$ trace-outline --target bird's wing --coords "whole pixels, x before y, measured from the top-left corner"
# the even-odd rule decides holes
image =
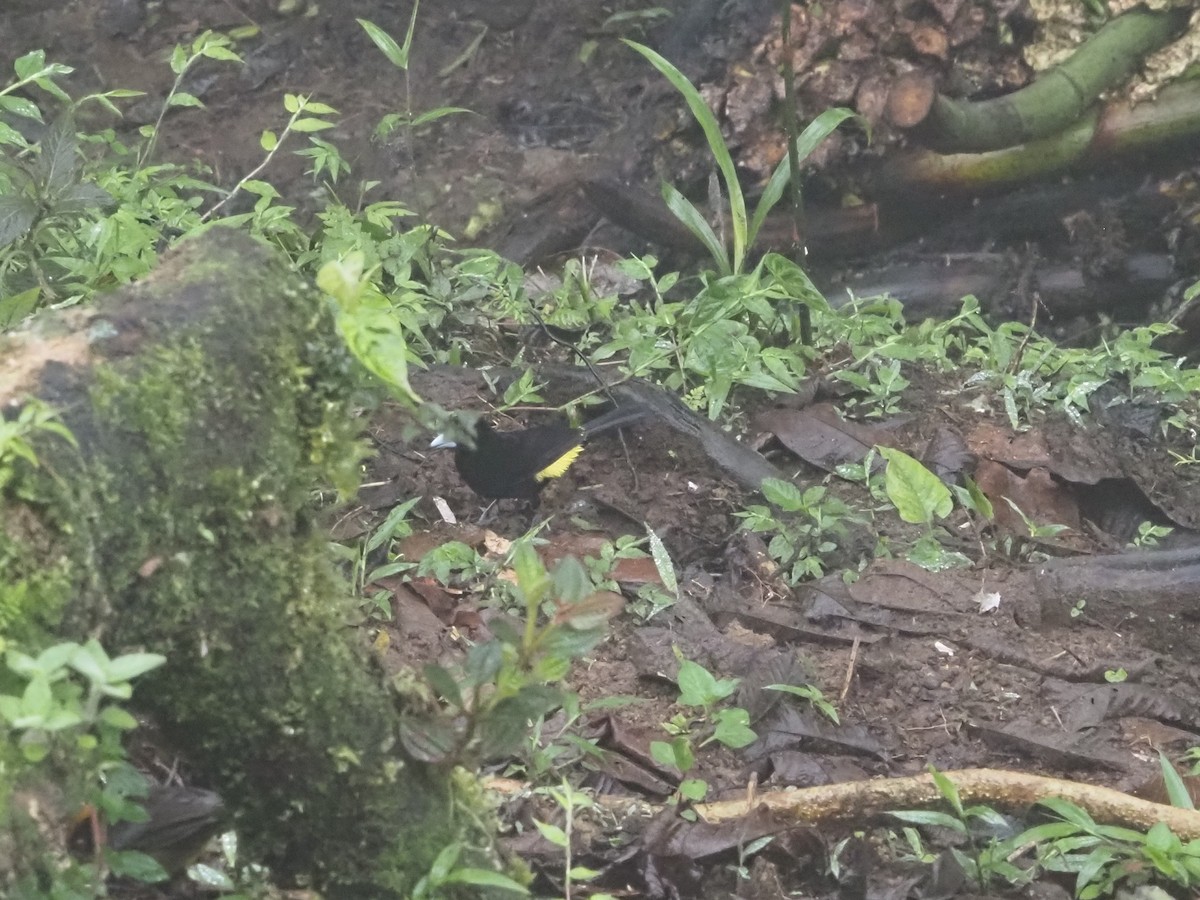
[[[583,450],[583,443],[577,443],[536,473],[535,477],[539,482],[562,476]]]

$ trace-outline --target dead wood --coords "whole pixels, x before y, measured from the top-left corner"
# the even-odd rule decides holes
[[[984,804],[1003,809],[1024,811],[1046,797],[1059,797],[1083,808],[1097,821],[1145,830],[1162,821],[1183,841],[1200,838],[1200,812],[1148,802],[1109,788],[1032,774],[990,769],[965,769],[941,773],[956,785],[963,804]],[[834,822],[860,821],[892,811],[934,806],[946,802],[929,773],[906,777],[834,784],[788,791],[773,791],[748,799],[700,804],[694,809],[705,821],[720,822],[743,817],[762,806],[781,817],[811,826]]]
[[[1158,12],[1138,8],[1107,23],[1065,62],[1038,77],[1033,83],[1009,95],[977,102],[955,100],[939,95],[929,97],[929,83],[918,77],[899,80],[887,106],[893,123],[901,127],[919,126],[916,137],[927,146],[943,153],[980,153],[1023,144],[1056,134],[1080,118],[1104,91],[1124,82],[1145,56],[1167,43],[1187,20],[1189,12],[1182,8]]]

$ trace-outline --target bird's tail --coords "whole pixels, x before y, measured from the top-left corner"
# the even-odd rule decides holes
[[[648,408],[639,404],[623,404],[583,424],[581,430],[585,440],[607,431],[627,425],[640,420],[648,416],[650,412]]]

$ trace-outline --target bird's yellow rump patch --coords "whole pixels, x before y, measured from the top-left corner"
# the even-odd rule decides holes
[[[548,465],[536,473],[536,478],[539,482],[562,476],[583,450],[582,444],[577,444]]]

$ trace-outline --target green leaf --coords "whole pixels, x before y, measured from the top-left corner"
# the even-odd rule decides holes
[[[393,507],[384,521],[372,532],[365,545],[366,552],[370,553],[395,537],[411,533],[411,528],[406,521],[407,515],[420,500],[420,497],[415,497]]]
[[[200,54],[206,57],[217,60],[235,62],[239,63],[243,62],[242,58],[235,52],[231,50],[225,45],[217,43],[210,43],[203,47]]]
[[[680,796],[686,800],[693,802],[698,802],[704,799],[708,789],[708,783],[701,779],[692,778],[681,781],[678,789]]]
[[[543,822],[535,819],[534,823],[541,834],[546,840],[558,847],[567,848],[570,842],[565,832],[560,828],[552,824]]]
[[[408,51],[402,47],[384,30],[369,20],[357,18],[358,23],[366,32],[372,41],[392,64],[399,69],[406,70],[408,66]],[[416,9],[414,8],[413,15],[415,20]]]
[[[966,825],[950,814],[933,810],[913,810],[911,811],[890,811],[886,814],[906,823],[918,825],[934,826],[948,829],[959,834],[966,834]]]
[[[804,496],[800,489],[792,482],[774,478],[764,478],[760,485],[760,489],[767,500],[785,512],[795,512],[805,508]]]
[[[957,816],[961,819],[965,818],[963,806],[957,786],[951,779],[931,765],[928,765],[931,777],[942,796],[949,802]]]
[[[184,91],[179,91],[169,96],[167,103],[168,107],[176,107],[205,108],[205,104],[198,98],[192,94]]]
[[[410,127],[414,128],[437,120],[441,118],[456,114],[471,114],[473,111],[469,109],[456,107],[441,107],[435,109],[429,110],[418,115],[410,122]]]
[[[667,767],[674,767],[684,771],[679,765],[672,744],[664,741],[651,741],[650,748],[651,757],[660,765]]]
[[[128,681],[165,664],[167,660],[163,655],[151,653],[133,653],[121,656],[111,661],[108,667],[108,676],[111,681]]]
[[[409,754],[418,761],[430,764],[439,764],[455,757],[463,737],[460,724],[444,716],[434,714],[430,715],[409,714],[402,716],[398,731],[401,743]]]
[[[661,539],[647,523],[646,528],[651,555],[657,572],[665,590],[673,595],[678,596],[678,584],[673,563],[666,548]]]
[[[69,665],[90,681],[101,684],[110,680],[108,669],[109,659],[96,642],[90,640],[87,645],[77,648],[71,657]]]
[[[1193,810],[1195,807],[1188,789],[1179,773],[1169,759],[1159,750],[1160,769],[1170,804],[1179,808]]]
[[[732,749],[738,749],[747,746],[757,740],[757,735],[749,726],[749,715],[746,710],[739,708],[724,709],[717,713],[713,739]]]
[[[191,865],[187,870],[188,879],[196,883],[202,888],[206,888],[216,893],[225,894],[232,894],[236,888],[234,881],[224,872],[212,866],[202,863]]]
[[[303,117],[297,119],[291,123],[291,129],[295,131],[303,133],[312,132],[317,132],[334,127],[334,123],[329,122],[324,120],[310,117]]]
[[[944,518],[953,511],[953,499],[950,491],[935,475],[914,458],[894,448],[880,447],[879,452],[888,462],[885,479],[885,490],[903,520],[915,524],[932,524],[935,518]]]
[[[111,850],[105,854],[105,859],[113,875],[123,876],[146,883],[160,883],[168,880],[170,876],[158,862],[146,853],[134,850],[116,852]]]
[[[139,726],[137,719],[121,707],[115,706],[107,706],[100,712],[100,719],[104,724],[122,731],[132,730]]]
[[[304,108],[306,112],[315,115],[328,115],[337,114],[337,110],[329,105],[316,101],[310,99],[305,103]]]
[[[45,50],[35,50],[18,58],[14,62],[14,70],[19,79],[23,81],[29,80],[37,74],[44,72],[45,60]]]
[[[729,275],[732,271],[732,265],[724,245],[697,208],[672,185],[664,180],[661,186],[662,196],[668,208],[708,250],[716,263],[722,275]]]
[[[42,121],[41,111],[33,101],[23,97],[9,95],[0,97],[0,110],[37,121]]]
[[[1096,822],[1086,810],[1071,802],[1060,797],[1045,797],[1038,800],[1038,804],[1044,806],[1065,822],[1069,822],[1080,828],[1091,830],[1097,829]]]
[[[25,720],[34,719],[41,721],[45,720],[50,714],[53,702],[53,696],[50,684],[45,675],[39,673],[33,677],[27,685],[23,693],[21,705],[22,716]]]
[[[680,690],[679,703],[686,706],[707,707],[731,695],[736,689],[741,679],[716,679],[708,670],[691,660],[681,659],[677,679]]]
[[[495,678],[503,662],[503,644],[496,639],[483,644],[477,644],[468,651],[464,669],[467,679],[467,685],[472,688],[491,683]]]
[[[735,164],[724,140],[718,121],[698,91],[674,65],[652,49],[636,42],[622,38],[624,43],[642,55],[656,67],[684,97],[693,115],[704,132],[709,148],[722,175],[728,200],[733,243],[732,255],[728,263],[728,271],[740,272],[747,247],[747,220],[745,200],[738,178]],[[719,255],[714,255],[714,259],[721,259],[726,255],[722,247]]]
[[[90,183],[77,183],[67,186],[58,196],[55,211],[61,213],[80,213],[91,209],[104,207],[112,205],[116,202],[114,197],[102,188]]]
[[[760,197],[750,224],[747,239],[748,245],[752,246],[765,217],[781,198],[788,184],[791,175],[789,155],[785,154],[773,173]],[[806,127],[797,140],[797,158],[801,163],[815,150],[817,146],[843,122],[856,116],[853,111],[842,108],[831,108],[823,112]]]
[[[48,193],[55,196],[75,180],[79,162],[77,155],[78,145],[73,118],[68,114],[64,113],[57,118],[47,131],[41,141],[35,171],[40,182]]]
[[[37,219],[39,209],[36,201],[23,195],[0,196],[0,248],[7,246],[27,234]]]
[[[525,896],[529,895],[529,890],[525,887],[511,878],[495,871],[470,867],[456,868],[441,882],[445,884],[465,884],[480,887],[487,887],[510,891]]]
[[[527,607],[536,610],[548,593],[551,582],[548,574],[531,541],[522,540],[515,545],[513,555],[513,567],[516,575],[518,587],[524,597]]]
[[[555,567],[552,576],[555,596],[564,603],[571,604],[577,604],[593,592],[594,587],[588,574],[582,563],[575,557],[568,556],[561,559]]]
[[[186,50],[180,45],[176,45],[173,49],[169,61],[170,67],[176,75],[181,75],[188,65],[188,55]]]

